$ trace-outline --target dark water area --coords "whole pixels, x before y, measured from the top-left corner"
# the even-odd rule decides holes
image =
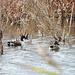
[[[53,58],[58,65],[59,67],[62,71],[62,75],[75,75],[75,36],[71,36],[69,42],[67,40],[64,45],[63,42],[60,42],[59,48],[60,48],[58,52],[53,51],[49,51],[50,42],[54,39],[50,36],[37,36],[37,38],[33,38],[32,40],[29,40],[22,42],[22,46],[24,47],[17,46],[19,47],[8,47],[7,44],[8,40],[9,42],[8,36],[4,36],[3,40],[4,39],[3,43],[4,45],[4,55],[1,55],[0,58],[0,75],[46,75],[48,74],[44,74],[31,70],[26,68],[24,65],[32,66],[38,68],[48,71],[52,72],[59,73],[58,69],[55,68],[51,66],[46,63],[48,61],[45,61],[39,53],[38,50],[38,46],[43,47],[48,53],[52,55]]]

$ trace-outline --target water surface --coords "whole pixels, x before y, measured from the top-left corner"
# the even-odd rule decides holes
[[[59,46],[60,48],[58,52],[53,51],[49,51],[49,49],[50,41],[53,40],[50,36],[42,37],[40,36],[34,39],[33,38],[31,43],[31,41],[27,41],[24,43],[23,41],[22,45],[23,43],[23,48],[19,47],[9,47],[8,48],[7,43],[9,40],[5,35],[4,38],[5,39],[7,40],[4,40],[4,55],[1,55],[0,58],[0,75],[47,75],[45,74],[39,73],[32,70],[26,68],[24,65],[32,66],[38,68],[48,71],[52,72],[59,73],[58,69],[55,68],[51,66],[46,63],[48,61],[43,60],[41,55],[38,52],[38,46],[43,47],[48,53],[52,55],[53,58],[58,65],[61,70],[62,70],[62,74],[65,75],[75,75],[75,37],[71,37],[69,41],[70,42],[66,41],[66,42],[63,46],[63,42],[60,42],[60,46]]]

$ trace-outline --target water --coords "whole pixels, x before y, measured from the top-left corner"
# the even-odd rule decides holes
[[[40,35],[40,37],[33,39],[32,38],[32,42],[28,41],[22,43],[23,45],[22,49],[21,47],[8,47],[7,44],[8,39],[6,38],[8,37],[3,37],[7,39],[7,40],[4,40],[4,55],[1,55],[0,58],[0,75],[47,75],[45,74],[44,74],[31,70],[27,68],[26,68],[25,64],[26,65],[42,69],[48,71],[52,72],[59,73],[58,69],[55,68],[47,64],[47,60],[46,62],[39,53],[38,50],[38,46],[43,47],[48,53],[52,55],[53,58],[58,65],[61,70],[62,70],[62,74],[65,75],[75,75],[75,37],[71,37],[69,42],[68,44],[67,40],[64,46],[62,42],[60,42],[60,46],[59,46],[60,48],[58,52],[50,51],[49,50],[50,41],[53,39],[48,36],[46,37],[41,37]]]

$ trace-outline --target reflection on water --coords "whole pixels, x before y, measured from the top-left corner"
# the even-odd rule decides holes
[[[45,48],[48,52],[48,53],[52,54],[53,57],[55,61],[59,66],[63,73],[63,75],[75,75],[75,37],[71,37],[69,43],[67,41],[64,46],[62,42],[60,42],[60,46],[58,47],[60,47],[59,52],[53,52],[55,51],[51,52],[49,51],[49,47],[50,41],[53,39],[48,36],[46,37],[41,37],[41,36],[37,38],[36,39],[32,39],[32,42],[23,42],[23,48],[19,47],[8,47],[7,45],[7,41],[9,40],[4,40],[4,55],[0,56],[0,75],[47,75],[45,74],[39,73],[32,70],[25,68],[27,67],[21,66],[24,65],[29,65],[37,68],[41,68],[41,69],[53,72],[58,73],[58,70],[57,70],[51,66],[50,66],[47,64],[46,63],[39,54],[37,50],[38,45]],[[14,63],[16,64],[11,64]],[[17,64],[19,65],[16,65]]]

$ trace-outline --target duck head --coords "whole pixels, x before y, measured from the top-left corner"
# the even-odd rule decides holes
[[[55,39],[54,45],[59,45],[59,42],[56,40]]]

